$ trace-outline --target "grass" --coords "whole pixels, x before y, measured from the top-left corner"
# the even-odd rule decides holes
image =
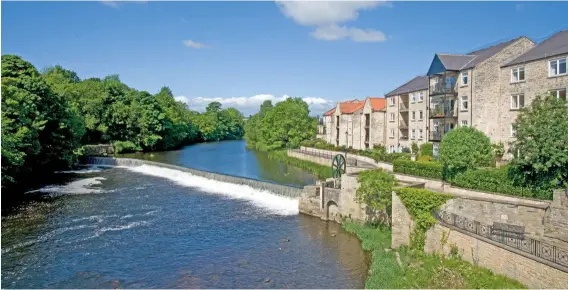
[[[286,150],[278,150],[276,151],[269,151],[267,156],[271,159],[277,160],[290,165],[307,170],[309,171],[320,179],[332,178],[331,167],[322,165],[316,163],[288,156]]]
[[[357,235],[362,242],[363,249],[372,252],[372,263],[370,269],[370,275],[364,287],[368,289],[401,288],[466,288],[470,289],[487,288],[527,288],[520,283],[504,276],[493,274],[490,270],[479,267],[455,257],[444,257],[437,255],[429,255],[422,252],[413,251],[405,247],[395,250],[399,253],[402,266],[397,263],[395,251],[389,250],[391,245],[391,232],[390,228],[364,225],[353,223],[346,223],[342,226],[349,232]]]

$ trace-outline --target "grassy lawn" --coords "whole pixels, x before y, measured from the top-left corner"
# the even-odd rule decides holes
[[[280,161],[287,164],[310,171],[311,172],[320,179],[324,179],[332,177],[331,169],[330,166],[326,166],[322,165],[312,162],[288,156],[286,150],[279,150],[273,151],[268,152],[269,158]]]
[[[397,263],[395,252],[390,250],[391,242],[391,229],[384,227],[376,227],[350,223],[342,225],[347,231],[357,235],[361,241],[364,249],[372,252],[372,262],[369,277],[364,288],[469,288],[527,288],[520,283],[504,276],[493,274],[490,270],[475,266],[458,258],[444,257],[436,255],[428,255],[424,253],[412,251],[406,247],[395,250],[399,253],[402,266]]]

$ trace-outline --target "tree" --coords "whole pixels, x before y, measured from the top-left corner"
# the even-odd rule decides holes
[[[451,178],[456,174],[471,168],[490,166],[494,166],[493,152],[490,140],[483,132],[471,127],[460,127],[449,132],[444,136],[439,148],[440,161],[444,168],[445,178]]]
[[[525,107],[521,110],[513,126],[516,133],[516,139],[511,143],[510,150],[514,155],[509,172],[516,182],[526,186],[548,188],[557,186],[560,181],[564,186],[568,185],[568,110],[567,101],[549,95],[543,97],[538,95],[529,107]]]
[[[14,55],[2,55],[2,176],[2,187],[5,188],[17,185],[24,175],[30,180],[34,180],[34,176],[39,176],[43,172],[47,172],[61,168],[67,167],[76,159],[73,151],[77,149],[84,130],[83,124],[62,96],[55,94],[32,64]]]

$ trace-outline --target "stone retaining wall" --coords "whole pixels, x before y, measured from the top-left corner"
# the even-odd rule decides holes
[[[378,168],[382,168],[389,171],[393,171],[393,165],[389,163],[381,162],[377,162],[373,159],[369,157],[357,155],[355,154],[347,153],[347,156],[354,159],[371,164]],[[328,150],[312,148],[313,147],[307,147],[301,146],[300,149],[309,151],[322,153],[327,154],[340,154],[345,155],[345,153],[343,152]]]
[[[81,147],[82,153],[85,156],[106,156],[113,155],[115,151],[114,150],[114,146],[110,144],[100,144],[98,145],[85,145]]]
[[[269,191],[278,195],[294,198],[299,198],[302,191],[302,187],[296,187],[281,185],[280,184],[257,180],[243,177],[239,177],[200,170],[151,161],[137,159],[125,158],[99,157],[88,157],[84,159],[85,164],[94,165],[100,165],[123,166],[131,167],[145,165],[157,166],[190,173],[194,175],[223,182],[225,182],[249,186],[256,189]]]

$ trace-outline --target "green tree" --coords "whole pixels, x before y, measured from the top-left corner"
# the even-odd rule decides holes
[[[33,65],[17,56],[13,55],[3,55],[1,71],[2,77],[2,187],[7,188],[17,185],[24,174],[28,180],[33,180],[33,176],[38,176],[43,172],[47,172],[61,168],[67,167],[76,159],[73,151],[78,148],[81,136],[85,133],[81,121],[61,96],[55,93],[45,81]]]
[[[556,186],[561,181],[566,187],[568,183],[568,110],[567,101],[550,96],[537,96],[530,107],[526,107],[521,110],[513,126],[516,133],[516,138],[511,144],[510,150],[514,154],[509,173],[514,177],[515,181],[525,186],[548,188]]]
[[[493,152],[490,140],[483,132],[471,127],[460,127],[449,132],[444,136],[439,148],[440,161],[444,167],[445,179],[450,179],[456,174],[471,168],[490,166],[494,166]]]

